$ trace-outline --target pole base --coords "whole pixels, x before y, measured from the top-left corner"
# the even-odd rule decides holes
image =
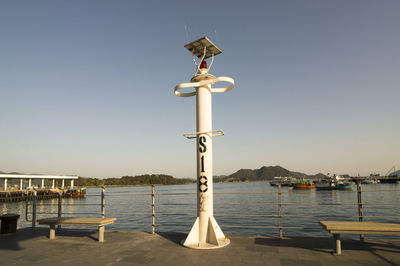
[[[224,247],[230,244],[230,239],[226,238],[222,239],[219,239],[218,241],[218,245],[216,245],[208,243],[198,243],[184,244],[185,240],[182,240],[181,244],[186,247],[188,248],[195,249],[215,249]]]
[[[200,232],[199,231],[199,218],[198,216],[191,230],[186,239],[182,240],[181,244],[186,247],[194,249],[212,249],[221,248],[226,246],[230,244],[230,240],[224,236],[223,232],[218,225],[214,217],[209,217],[208,225],[208,229],[206,233],[206,239],[204,242],[200,242],[199,237]]]

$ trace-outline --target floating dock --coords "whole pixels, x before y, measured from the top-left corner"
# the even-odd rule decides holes
[[[10,202],[27,201],[33,200],[34,196],[34,190],[9,190],[5,191],[0,191],[0,202]],[[72,189],[49,189],[43,188],[45,189],[37,189],[37,194],[36,199],[41,200],[50,199],[59,197],[59,193],[60,191],[63,198],[71,198],[69,197],[77,198],[84,197],[85,193],[82,193],[82,195],[76,195],[71,193]],[[75,191],[79,191],[84,189],[77,189],[76,187]]]
[[[32,190],[9,190],[7,191],[0,191],[0,202],[13,202],[22,201],[33,200],[34,196],[34,191]],[[52,189],[38,189],[37,192],[37,199],[40,200],[45,199],[58,198],[59,196],[57,191]]]

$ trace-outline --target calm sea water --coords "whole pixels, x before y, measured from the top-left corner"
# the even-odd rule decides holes
[[[249,183],[214,183],[214,216],[225,233],[269,235],[279,235],[278,228],[253,228],[257,227],[274,227],[279,225],[278,212],[278,188],[270,186],[268,182],[253,182]],[[323,220],[358,220],[357,196],[356,187],[351,191],[338,191],[294,190],[283,186],[282,191],[282,227],[297,227],[282,229],[285,236],[329,236],[317,222]],[[132,230],[151,231],[151,186],[142,186],[140,187],[118,187],[106,188],[106,217],[117,217],[117,222],[106,228],[116,230]],[[162,231],[189,232],[196,216],[197,205],[196,200],[196,184],[182,185],[156,186],[156,231]],[[364,221],[396,222],[400,224],[400,184],[373,184],[362,186],[362,194]],[[100,217],[100,188],[88,188],[85,199],[63,199],[63,216],[79,216]],[[25,220],[25,202],[0,203],[0,213],[18,213],[22,216],[19,220],[19,227],[30,227],[32,223]],[[57,216],[57,199],[37,201],[37,218]],[[31,210],[28,218],[31,219]]]

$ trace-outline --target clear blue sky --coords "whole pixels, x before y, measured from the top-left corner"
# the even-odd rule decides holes
[[[384,174],[394,165],[400,166],[400,1],[339,0],[335,1],[281,1],[77,1],[37,1],[0,0],[0,171],[17,171],[26,173],[67,174],[96,177],[112,177],[153,173],[164,173],[179,177],[196,177],[195,142],[185,139],[181,134],[195,131],[195,98],[182,98],[174,96],[173,89],[176,84],[189,81],[194,71],[190,53],[182,45],[206,35],[224,51],[215,60],[211,73],[217,76],[228,76],[235,79],[236,87],[228,93],[213,95],[213,128],[225,130],[226,136],[214,138],[214,175],[230,174],[241,168],[258,168],[264,165],[280,165],[288,169],[307,173],[366,174],[377,172]]]

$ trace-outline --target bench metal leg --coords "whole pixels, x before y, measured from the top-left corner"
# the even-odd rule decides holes
[[[334,235],[335,249],[334,255],[341,255],[341,245],[340,234],[334,234],[333,237]]]
[[[98,229],[98,241],[100,242],[104,242],[104,226],[99,226]]]
[[[50,225],[50,229],[49,238],[51,240],[55,239],[55,225]]]

